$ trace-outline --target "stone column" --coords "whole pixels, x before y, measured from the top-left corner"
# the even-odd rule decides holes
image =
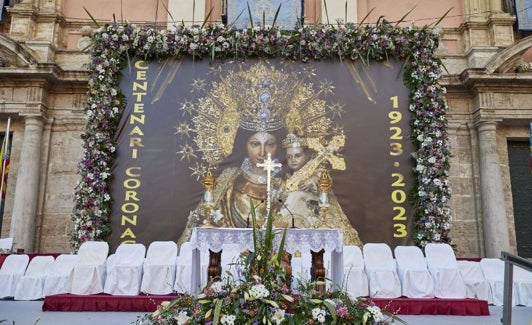
[[[26,116],[25,120],[24,137],[21,151],[15,191],[10,232],[10,237],[14,237],[15,248],[22,248],[27,252],[33,252],[34,248],[36,214],[37,210],[40,169],[42,137],[44,122],[43,118],[39,116]]]
[[[502,12],[503,6],[503,1],[501,0],[490,0],[490,9],[492,13],[498,12],[496,13],[498,13]]]
[[[500,257],[500,251],[507,251],[511,252],[508,227],[508,222],[505,204],[500,168],[500,164],[497,149],[497,142],[496,131],[497,123],[493,121],[482,121],[477,124],[479,139],[480,177],[483,224],[485,253],[486,257]]]

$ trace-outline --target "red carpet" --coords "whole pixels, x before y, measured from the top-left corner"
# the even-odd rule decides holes
[[[153,312],[161,302],[172,300],[176,295],[160,296],[115,296],[106,294],[92,295],[82,295],[60,294],[45,297],[43,307],[43,311],[119,311],[142,312]],[[386,299],[375,299],[371,300],[381,308],[395,314],[415,314],[446,315],[466,315],[470,316],[489,315],[489,311],[487,301],[472,299],[414,299],[408,298]]]
[[[115,296],[107,294],[89,295],[57,294],[45,297],[43,307],[43,311],[113,311],[136,312],[151,312],[156,310],[156,307],[164,301],[169,301],[175,298],[175,295],[161,296],[148,296],[144,295],[134,296]]]
[[[413,315],[425,314],[430,315],[450,315],[473,316],[484,316],[489,315],[489,310],[487,301],[474,299],[438,299],[440,298],[428,299],[400,298],[393,299],[373,298],[372,301],[382,309],[394,314]]]

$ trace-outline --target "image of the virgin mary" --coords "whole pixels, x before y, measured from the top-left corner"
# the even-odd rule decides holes
[[[224,167],[221,172],[215,170],[217,185],[212,192],[212,214],[205,216],[204,202],[200,202],[195,210],[196,218],[190,218],[180,241],[187,240],[193,227],[203,226],[206,218],[210,218],[208,224],[217,227],[249,227],[252,204],[255,209],[258,227],[264,223],[268,209],[272,212],[274,227],[290,227],[291,223],[285,213],[281,213],[286,204],[290,204],[297,195],[288,195],[294,190],[284,184],[292,178],[284,176],[281,168],[270,170],[270,175],[260,166],[269,155],[275,163],[285,159],[282,142],[289,133],[297,133],[310,139],[325,140],[323,137],[331,134],[332,120],[328,115],[326,102],[319,98],[321,93],[331,91],[327,86],[315,91],[311,82],[306,83],[299,73],[306,70],[293,70],[287,72],[272,65],[261,61],[250,66],[227,72],[225,76],[221,76],[219,82],[213,82],[213,86],[206,96],[199,101],[197,114],[193,119],[198,134],[195,140],[199,147],[199,151],[204,153],[203,160]],[[361,245],[358,235],[341,209],[333,193],[330,211],[333,215],[334,225],[344,231],[344,243]],[[315,223],[298,220],[298,224],[312,229]],[[269,198],[267,188],[268,179],[270,184]],[[311,199],[315,198],[314,192],[310,194]]]

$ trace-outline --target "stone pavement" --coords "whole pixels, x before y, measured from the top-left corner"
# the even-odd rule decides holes
[[[144,315],[144,313],[128,312],[43,312],[42,307],[43,301],[24,301],[0,300],[0,322],[3,325],[74,325],[121,325],[134,324],[138,318]],[[490,316],[455,316],[433,315],[400,315],[400,318],[412,325],[458,325],[462,324],[467,325],[496,325],[501,324],[502,312],[502,307],[498,306],[490,306]],[[532,307],[520,307],[513,308],[513,314],[512,325],[532,325]]]

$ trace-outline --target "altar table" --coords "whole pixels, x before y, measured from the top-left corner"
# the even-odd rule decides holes
[[[330,280],[335,284],[333,287],[342,288],[343,272],[343,235],[341,230],[337,229],[304,229],[288,228],[286,234],[284,250],[291,254],[304,249],[308,249],[312,252],[317,253],[323,250],[331,253]],[[196,294],[200,292],[201,267],[200,266],[201,254],[209,254],[209,250],[213,252],[221,252],[223,244],[238,244],[240,247],[240,251],[253,251],[253,228],[193,228],[191,235],[190,242],[192,246],[192,264],[193,266],[191,283],[192,293]],[[274,232],[278,232],[274,239],[274,246],[278,249],[284,229],[274,229]]]

